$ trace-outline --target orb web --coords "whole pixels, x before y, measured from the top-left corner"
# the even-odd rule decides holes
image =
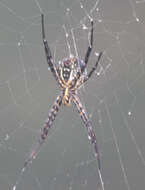
[[[3,190],[8,189],[17,190],[26,189],[37,190],[47,189],[51,190],[64,189],[68,190],[103,189],[111,190],[120,189],[131,190],[142,189],[145,185],[144,177],[145,175],[145,159],[144,136],[145,132],[144,125],[145,121],[144,117],[145,107],[144,103],[145,85],[145,68],[144,64],[145,52],[145,1],[126,0],[122,1],[117,0],[81,0],[69,1],[63,0],[50,2],[46,0],[27,0],[23,1],[15,0],[11,2],[7,0],[0,0],[0,55],[1,59],[0,70],[0,119],[1,123],[0,132],[0,185]],[[70,57],[74,55],[83,60],[89,44],[90,30],[91,26],[90,22],[93,18],[94,24],[94,40],[93,49],[87,67],[87,73],[93,67],[100,52],[103,51],[103,55],[95,73],[89,81],[79,89],[78,94],[93,125],[97,137],[101,159],[101,179],[97,167],[97,162],[94,156],[93,148],[89,141],[87,132],[74,106],[67,108],[62,106],[45,143],[41,148],[32,163],[23,171],[23,165],[37,141],[43,124],[47,117],[48,112],[56,98],[60,90],[47,65],[41,35],[41,12],[45,17],[45,30],[47,39],[52,52],[54,63],[57,65],[63,58]],[[101,180],[104,182],[104,187],[101,186]]]

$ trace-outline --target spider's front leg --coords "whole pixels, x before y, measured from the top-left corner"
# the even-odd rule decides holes
[[[62,94],[58,96],[51,109],[49,112],[48,117],[42,129],[41,136],[38,141],[36,145],[33,148],[30,154],[28,159],[25,161],[24,166],[22,171],[26,169],[25,168],[30,164],[28,163],[31,163],[34,158],[35,158],[39,151],[41,146],[44,142],[48,134],[48,130],[51,128],[52,124],[56,117],[58,110],[59,112],[59,107],[60,107],[62,103],[62,99],[63,95]]]
[[[79,113],[83,122],[85,125],[88,131],[89,138],[94,147],[95,155],[97,159],[99,172],[100,172],[101,168],[100,157],[97,144],[96,136],[93,130],[92,125],[84,109],[83,108],[83,107],[78,97],[78,96],[73,94],[72,97],[73,95],[73,101],[76,106]]]
[[[98,163],[98,172],[100,179],[102,190],[104,190],[104,182],[102,178],[101,170],[101,166],[100,157],[97,144],[96,136],[94,132],[90,121],[89,120],[87,115],[77,95],[73,94],[72,93],[73,99],[73,101],[76,106],[79,113],[88,131],[89,136],[89,140],[90,138],[92,145],[93,143],[96,158]]]
[[[42,30],[42,36],[44,47],[47,60],[48,65],[55,79],[58,81],[58,74],[55,66],[54,66],[52,57],[50,47],[49,48],[48,43],[45,36],[44,21],[44,16],[45,15],[41,14],[41,18]]]

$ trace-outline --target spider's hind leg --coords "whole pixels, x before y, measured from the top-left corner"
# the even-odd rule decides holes
[[[91,53],[93,46],[93,20],[91,20],[91,27],[90,40],[89,45],[87,51],[85,55],[85,60],[84,58],[85,65],[82,69],[81,72],[83,73],[86,67]]]
[[[89,72],[83,82],[83,83],[87,81],[92,75],[97,68],[99,62],[103,53],[104,52],[100,52],[96,62],[94,66],[94,68],[93,66],[90,72]]]
[[[42,37],[44,48],[47,61],[49,67],[53,75],[56,80],[57,82],[58,80],[58,74],[54,64],[53,65],[53,61],[51,51],[45,36],[44,20],[44,15],[42,14],[41,13],[41,18],[42,32]]]

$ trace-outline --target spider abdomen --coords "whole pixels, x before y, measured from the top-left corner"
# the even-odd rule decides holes
[[[71,69],[70,68],[65,66],[63,69],[63,70],[62,74],[65,81],[68,81],[70,77]]]

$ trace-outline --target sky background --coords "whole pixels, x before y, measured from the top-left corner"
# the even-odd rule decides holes
[[[70,56],[68,45],[70,45],[71,52],[74,56],[78,53],[80,59],[84,59],[87,48],[89,44],[88,40],[90,32],[90,16],[94,21],[94,47],[87,68],[88,72],[96,62],[98,53],[103,51],[103,55],[99,64],[97,70],[90,80],[77,92],[92,124],[97,137],[101,160],[101,171],[104,184],[104,190],[144,190],[145,184],[145,0],[81,0],[37,0],[0,0],[0,189],[5,190],[12,190],[15,185],[17,190],[102,190],[93,148],[89,141],[87,132],[74,105],[67,107],[62,106],[44,144],[36,158],[24,172],[20,173],[25,161],[34,147],[40,136],[40,131],[47,117],[49,110],[54,102],[60,90],[47,65],[41,35],[41,11],[44,14],[46,35],[56,66],[58,61]],[[80,8],[82,4],[84,8]]]

